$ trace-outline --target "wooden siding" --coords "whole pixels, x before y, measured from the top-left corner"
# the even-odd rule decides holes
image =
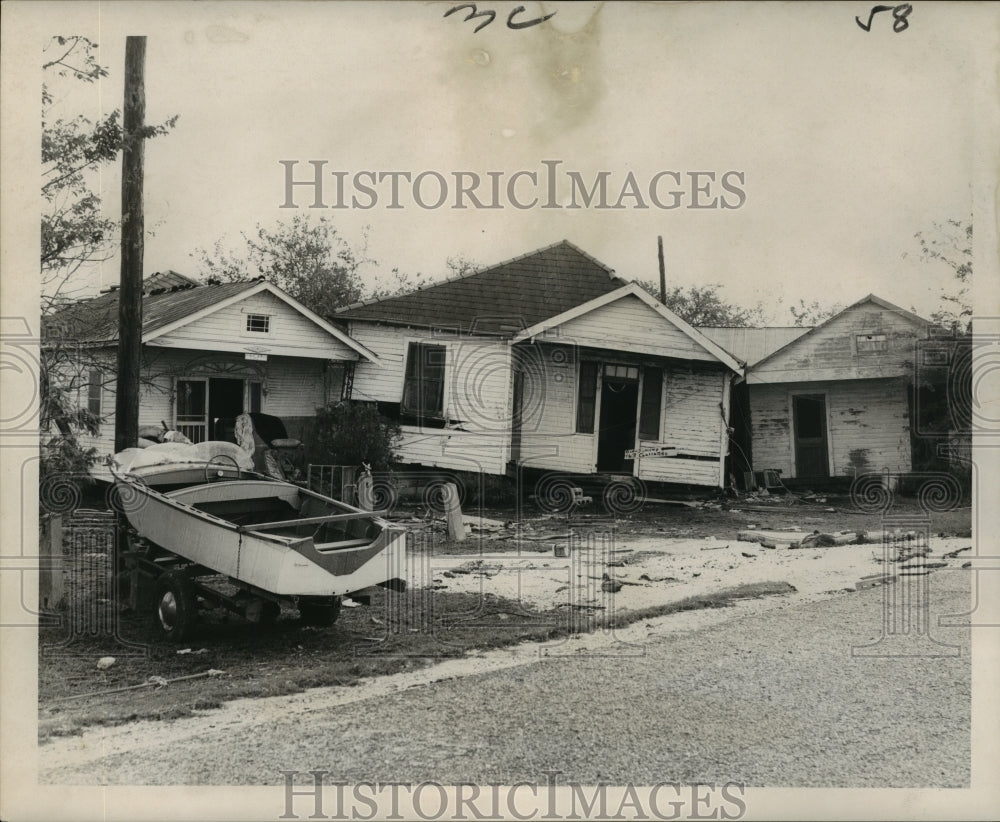
[[[554,329],[563,338],[578,345],[657,355],[682,359],[717,362],[716,357],[666,320],[649,306],[633,295],[629,295],[562,324]]]
[[[664,368],[661,402],[660,434],[657,440],[642,440],[643,447],[661,445],[677,447],[679,457],[648,457],[637,462],[636,473],[642,480],[720,486],[723,453],[721,445],[724,426],[720,408],[728,378],[722,371],[668,364],[650,357],[642,362]],[[584,474],[596,473],[597,435],[576,433],[576,413],[578,374],[576,361],[578,350],[571,346],[540,344],[536,353],[520,357],[526,373],[521,463],[526,466]],[[579,351],[579,357],[605,362],[621,361],[613,352],[591,351]],[[596,404],[598,411],[595,430],[600,426],[601,387],[599,382]],[[693,455],[715,459],[692,459]]]
[[[403,433],[399,447],[402,462],[432,467],[499,475],[505,472],[509,451],[509,437],[488,432],[484,433],[453,430],[420,429],[403,426]]]
[[[747,377],[748,383],[753,384],[811,380],[835,380],[885,378],[912,374],[914,343],[927,334],[927,325],[876,304],[869,302],[852,307],[826,324],[803,336],[751,369]],[[886,337],[887,351],[858,351],[857,336],[882,333]]]
[[[844,381],[799,382],[768,385],[750,385],[749,391],[752,425],[754,467],[758,470],[769,468],[781,469],[783,477],[794,478],[796,474],[790,399],[795,393],[826,395],[830,476],[848,476],[887,469],[893,472],[911,471],[911,450],[907,379],[901,378]]]
[[[266,392],[262,397],[262,412],[281,417],[292,435],[301,429],[301,420],[314,417],[316,408],[339,396],[340,385],[328,385],[324,361],[314,359],[274,357],[265,362],[250,362],[233,353],[148,349],[144,353],[143,382],[140,393],[139,426],[159,425],[162,419],[172,426],[174,411],[174,379],[180,377],[231,378],[261,382]],[[80,441],[88,447],[96,447],[101,455],[114,453],[114,435],[115,387],[112,375],[105,384],[102,396],[103,422],[98,437],[83,436]],[[110,367],[113,372],[113,353]]]
[[[224,351],[260,351],[276,356],[281,355],[323,359],[358,360],[360,355],[274,295],[262,291],[212,313],[153,340],[151,344],[157,346]],[[262,314],[270,316],[270,327],[267,333],[247,332],[247,314]]]
[[[382,367],[363,361],[357,364],[353,386],[353,399],[399,403],[402,397],[407,351],[410,342],[423,342],[446,346],[444,405],[446,416],[469,431],[510,434],[510,348],[505,342],[487,338],[456,337],[433,333],[429,330],[355,323],[350,330],[352,336],[380,357]]]

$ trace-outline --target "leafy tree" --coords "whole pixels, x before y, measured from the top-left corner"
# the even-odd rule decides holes
[[[96,171],[100,166],[114,161],[122,147],[124,136],[118,109],[95,122],[83,116],[62,117],[63,101],[57,100],[53,85],[68,86],[67,98],[82,84],[92,84],[107,76],[107,69],[96,62],[97,43],[79,36],[51,38],[44,50],[42,98],[41,191],[44,202],[41,221],[41,278],[44,312],[53,310],[73,296],[85,284],[76,282],[73,276],[80,268],[109,260],[115,251],[118,222],[103,215],[99,194],[92,188],[96,183]],[[142,135],[146,139],[167,133],[176,124],[177,116],[162,124],[144,127]]]
[[[50,315],[71,300],[85,284],[75,276],[81,268],[105,261],[114,255],[119,222],[103,215],[100,196],[94,189],[98,168],[115,161],[125,139],[118,109],[95,122],[83,116],[61,116],[81,84],[93,84],[109,74],[96,60],[97,43],[80,36],[55,36],[44,46],[42,98],[41,163],[41,192],[43,200],[40,231],[40,273],[43,315]],[[40,476],[42,484],[69,475],[80,477],[96,458],[96,450],[79,447],[78,432],[97,434],[100,419],[80,402],[81,389],[93,378],[107,379],[109,363],[100,359],[100,355],[61,337],[57,324],[43,323],[43,339],[40,348],[40,424],[43,431],[53,431],[53,436],[42,442]],[[147,139],[168,133],[178,119],[174,117],[159,125],[144,127],[141,137]]]
[[[356,302],[362,298],[364,290],[358,270],[359,260],[328,217],[322,216],[315,222],[303,215],[296,215],[288,222],[280,222],[273,227],[258,226],[252,234],[242,233],[243,246],[237,250],[227,250],[220,239],[211,250],[201,249],[192,254],[207,280],[231,281],[263,277],[321,316],[331,316],[337,308]]]
[[[789,305],[789,310],[794,319],[794,325],[799,327],[816,326],[843,310],[844,306],[839,303],[829,306],[822,305],[819,301],[815,300],[808,304],[800,298],[798,306]]]
[[[967,221],[949,219],[942,223],[933,222],[933,230],[926,234],[922,231],[914,234],[921,248],[921,259],[926,261],[935,260],[942,262],[953,270],[955,281],[950,289],[943,289],[940,298],[943,306],[930,317],[936,323],[951,328],[955,333],[970,332],[972,319],[971,290],[973,270],[973,225],[971,216]]]
[[[765,324],[765,309],[761,303],[748,307],[742,307],[726,301],[720,295],[721,284],[709,284],[702,286],[692,286],[688,288],[677,286],[667,289],[665,305],[682,319],[694,326],[729,326],[746,327]],[[660,294],[658,285],[650,281],[636,281],[642,288],[658,299]]]

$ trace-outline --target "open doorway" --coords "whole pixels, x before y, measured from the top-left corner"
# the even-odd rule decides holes
[[[636,447],[636,422],[638,403],[638,367],[606,365],[602,381],[599,423],[597,467],[598,472],[632,473],[634,460],[625,458],[625,452]]]
[[[210,378],[209,383],[209,418],[211,422],[212,439],[226,441],[235,442],[235,418],[244,412],[244,380],[228,378]]]

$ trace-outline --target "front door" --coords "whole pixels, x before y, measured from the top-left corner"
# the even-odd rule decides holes
[[[634,460],[625,458],[625,452],[636,447],[636,425],[638,394],[638,368],[619,366],[606,366],[602,383],[599,423],[597,467],[598,472],[632,473]]]
[[[794,395],[793,406],[796,478],[820,478],[829,476],[825,395]]]

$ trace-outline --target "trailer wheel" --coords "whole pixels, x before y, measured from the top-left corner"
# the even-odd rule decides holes
[[[328,627],[334,624],[339,616],[341,608],[341,597],[335,597],[330,600],[318,602],[314,601],[306,602],[299,602],[299,609],[300,619],[304,624],[319,627]]]
[[[179,642],[189,637],[197,620],[197,599],[192,584],[186,576],[177,572],[167,572],[160,577],[157,584],[153,615],[154,625],[164,639],[173,642]]]

